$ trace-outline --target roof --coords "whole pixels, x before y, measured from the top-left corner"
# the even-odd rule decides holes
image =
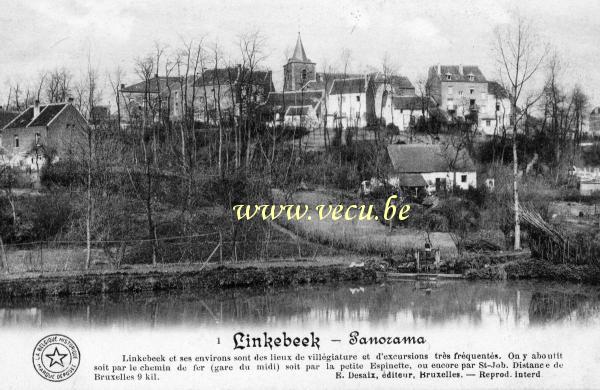
[[[26,127],[44,126],[48,125],[67,105],[67,103],[60,104],[54,104],[45,106],[40,108],[40,114]]]
[[[398,183],[399,187],[426,187],[427,183],[421,174],[409,173],[401,173],[397,175]]]
[[[381,73],[376,73],[372,78],[375,83],[385,83],[399,89],[414,89],[414,87],[410,80],[406,77],[401,75],[388,75],[387,77]]]
[[[340,80],[338,79],[334,80],[331,86],[330,95],[343,94],[347,94],[364,93],[366,90],[365,84],[365,79],[361,77],[362,78],[344,79]]]
[[[20,114],[19,113],[10,111],[0,110],[0,129],[1,129],[9,123],[16,117]]]
[[[420,96],[412,95],[414,96],[393,96],[392,101],[394,109],[401,110],[416,110],[420,109],[422,105],[422,101]],[[435,107],[435,102],[430,98],[428,99],[429,107]]]
[[[310,107],[312,106],[289,106],[285,114],[287,116],[304,116],[308,115]]]
[[[31,106],[20,114],[11,122],[5,127],[6,129],[13,128],[19,128],[39,126],[47,126],[69,103],[54,103],[52,104],[44,105],[40,106],[40,113],[34,120],[33,115],[34,108]]]
[[[398,173],[415,173],[446,172],[451,171],[451,165],[454,165],[454,170],[465,171],[475,171],[474,164],[466,152],[462,149],[458,154],[457,161],[453,164],[453,159],[456,154],[455,149],[450,146],[444,146],[428,144],[406,144],[404,145],[388,145],[387,150],[394,170]]]
[[[168,87],[173,88],[174,84],[179,83],[179,77],[167,77],[161,76],[157,78],[154,77],[148,80],[148,84],[144,81],[122,88],[120,92],[131,93],[158,93],[160,87],[160,91],[165,91],[170,88]]]
[[[273,106],[284,106],[288,107],[293,106],[304,106],[309,105],[313,107],[316,107],[323,97],[324,91],[320,90],[321,91],[292,91],[281,93],[283,92],[273,92],[269,93],[266,101],[266,105]]]
[[[488,93],[495,96],[496,98],[503,99],[508,98],[508,93],[504,87],[498,82],[494,81],[489,81],[488,84]]]
[[[452,76],[450,81],[469,82],[487,82],[486,78],[481,71],[478,66],[474,65],[464,65],[462,73],[460,71],[460,65],[441,65],[440,70],[441,80],[446,82],[446,74]],[[437,66],[432,66],[429,71],[430,75],[434,74],[439,76],[437,72]],[[469,75],[472,75],[474,77],[473,81],[469,80]]]
[[[248,84],[253,84],[264,85],[267,91],[271,91],[272,81],[272,72],[270,71],[255,70],[251,71],[247,68],[242,68],[237,66],[235,67],[230,67],[205,70],[197,79],[194,85],[199,86],[219,84],[223,85],[238,82],[242,82]]]
[[[288,62],[292,62],[296,61],[301,62],[310,62],[310,61],[307,57],[302,43],[300,33],[298,33],[298,36],[295,48],[293,55],[289,60]]]

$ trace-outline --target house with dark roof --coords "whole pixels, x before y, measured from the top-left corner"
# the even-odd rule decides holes
[[[157,74],[153,77],[133,84],[128,86],[122,83],[119,91],[123,105],[121,112],[122,127],[126,127],[130,125],[134,122],[143,123],[144,120],[151,123],[158,122],[161,120],[169,119],[173,113],[177,100],[175,97],[176,92],[181,90],[180,77],[165,77]]]
[[[436,103],[438,107],[448,112],[453,117],[464,117],[468,115],[472,112],[478,111],[479,107],[487,104],[488,86],[488,82],[478,66],[448,65],[439,65],[430,67],[428,74],[428,79],[429,93]]]
[[[435,104],[431,98],[425,96],[423,97],[415,95],[397,96],[390,94],[384,93],[383,97],[384,99],[380,113],[383,123],[396,125],[400,131],[408,131],[411,127],[415,125],[418,119],[423,116],[428,117],[430,109],[434,108]]]
[[[438,109],[447,113],[450,122],[462,119],[467,120],[483,134],[488,135],[501,134],[504,130],[509,130],[510,114],[510,102],[508,93],[499,82],[488,81],[478,66],[472,65],[438,65],[429,67],[427,86],[428,84],[429,94],[434,101]]]
[[[456,187],[466,189],[477,186],[477,178],[475,165],[465,150],[458,150],[449,145],[435,144],[394,144],[388,145],[387,150],[393,170],[389,180],[390,184],[399,188],[406,187],[413,187],[417,185],[423,185],[427,192],[431,194],[437,191],[443,191]],[[421,176],[422,181],[416,176]]]
[[[353,127],[358,128],[366,126],[368,117],[367,110],[370,106],[367,102],[367,94],[369,75],[356,78],[342,79],[334,79],[328,92],[328,119],[327,123],[328,127],[336,128],[339,127],[344,128]]]
[[[368,122],[373,124],[380,123],[386,124],[392,122],[402,128],[395,120],[399,117],[394,117],[391,104],[391,97],[415,96],[415,88],[407,77],[400,75],[391,75],[378,72],[370,75],[367,97],[370,106],[367,110],[369,114]]]
[[[3,150],[1,163],[13,166],[37,169],[43,165],[45,151],[53,150],[57,158],[75,153],[81,149],[85,140],[85,131],[88,125],[87,121],[71,102],[42,105],[37,102],[22,112],[2,128],[0,136],[0,146]]]
[[[236,117],[250,109],[257,107],[265,102],[269,94],[275,90],[271,70],[261,70],[251,69],[238,65],[234,67],[207,69],[197,76],[192,86],[188,86],[187,93],[188,100],[194,99],[194,117],[197,122],[216,124],[220,121],[225,122],[231,122]],[[179,110],[174,110],[179,113]]]
[[[269,93],[265,104],[261,107],[264,121],[270,124],[310,127],[317,125],[321,119],[322,104],[324,96],[324,90],[306,90],[308,91],[302,90],[298,91],[274,92]]]

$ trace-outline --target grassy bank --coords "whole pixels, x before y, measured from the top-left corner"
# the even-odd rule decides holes
[[[563,282],[585,283],[600,284],[600,268],[596,265],[585,265],[555,264],[535,259],[523,259],[501,264],[497,264],[475,269],[470,269],[465,272],[465,276],[469,279],[477,279],[500,280],[508,279],[512,280],[523,279],[530,279],[549,280]]]
[[[224,289],[238,287],[250,287],[291,286],[305,284],[349,281],[372,282],[376,279],[375,271],[364,267],[348,267],[346,263],[324,262],[276,262],[278,263],[248,264],[212,265],[205,268],[188,266],[154,267],[137,267],[116,271],[100,271],[13,275],[5,278],[0,278],[0,297],[4,298],[89,295],[111,293],[126,293],[150,291],[159,291],[186,290],[190,291]]]

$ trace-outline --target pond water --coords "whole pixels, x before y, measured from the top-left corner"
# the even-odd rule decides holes
[[[215,292],[170,292],[39,299],[23,299],[0,302],[0,326],[5,329],[30,327],[38,329],[66,327],[71,328],[164,328],[205,326],[300,327],[330,328],[359,325],[419,329],[448,327],[457,328],[523,329],[550,325],[592,327],[600,325],[600,287],[538,282],[513,282],[495,283],[489,282],[447,281],[427,289],[415,282],[397,282],[368,285],[346,284],[303,286],[279,289],[234,289]]]

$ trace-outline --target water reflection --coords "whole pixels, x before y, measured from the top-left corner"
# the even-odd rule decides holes
[[[535,326],[565,322],[587,324],[600,323],[600,288],[542,283],[493,283],[450,281],[425,289],[412,282],[385,283],[378,285],[344,285],[306,286],[284,289],[242,289],[213,292],[171,292],[127,295],[123,294],[88,297],[55,298],[40,300],[23,299],[0,302],[0,327],[33,327],[40,328],[62,326],[129,328],[134,327],[265,324],[279,325],[334,326],[364,323],[379,325],[391,324],[418,327],[433,327],[454,323],[467,326],[518,327]]]

